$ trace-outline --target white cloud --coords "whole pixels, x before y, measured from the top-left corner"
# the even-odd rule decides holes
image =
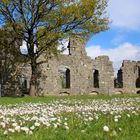
[[[140,29],[140,0],[110,0],[109,3],[108,10],[110,14],[110,18],[112,21],[112,25],[117,27],[121,27],[123,28],[136,30]]]
[[[115,72],[119,69],[123,60],[140,60],[140,46],[132,45],[134,44],[129,43],[125,42],[127,43],[124,43],[115,48],[104,49],[100,46],[91,46],[86,48],[87,54],[89,56],[92,58],[94,58],[100,55],[105,55],[109,56],[110,60],[113,61],[113,64]]]

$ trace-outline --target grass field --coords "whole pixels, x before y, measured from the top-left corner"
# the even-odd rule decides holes
[[[0,140],[140,140],[140,96],[136,95],[120,95],[118,96],[60,96],[36,97],[32,98],[30,97],[12,98],[8,97],[0,98]]]

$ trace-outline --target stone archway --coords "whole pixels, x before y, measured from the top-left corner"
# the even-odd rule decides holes
[[[97,91],[92,91],[88,94],[91,95],[99,95],[99,92]]]
[[[120,91],[115,91],[115,94],[118,95],[123,94],[123,91],[118,90]]]

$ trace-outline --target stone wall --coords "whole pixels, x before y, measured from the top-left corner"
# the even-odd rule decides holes
[[[123,85],[120,87],[122,87],[125,93],[137,93],[139,91],[140,85],[140,62],[125,60],[124,60],[122,64],[122,66],[119,71],[118,74],[118,81],[119,85]]]
[[[38,81],[39,93],[39,95],[48,95],[71,94],[71,95],[78,94],[106,94],[108,95],[122,93],[137,93],[140,89],[140,62],[130,61],[124,61],[118,73],[117,79],[115,81],[116,85],[114,88],[114,73],[113,69],[112,62],[110,61],[108,56],[100,56],[93,59],[87,56],[85,49],[85,47],[86,41],[78,37],[75,37],[70,39],[68,45],[68,54],[66,55],[62,54],[57,57],[53,57],[47,62],[49,63],[43,63],[39,68],[41,73],[40,77]],[[28,89],[29,87],[30,72],[30,68],[28,65],[26,68],[22,70],[22,75],[27,81],[26,85]],[[136,89],[136,83],[138,87]],[[43,56],[42,58],[39,59],[43,59]]]
[[[114,74],[112,64],[112,62],[110,61],[108,56],[100,56],[96,58],[95,57],[94,64],[94,69],[97,69],[99,72],[99,85],[100,93],[107,94],[112,94],[112,92],[114,88]]]

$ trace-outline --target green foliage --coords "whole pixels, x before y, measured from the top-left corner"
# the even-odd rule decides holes
[[[91,33],[95,34],[101,31],[108,29],[108,22],[109,24],[108,18],[106,14],[107,0],[57,0],[53,1],[49,0],[30,0],[32,1],[24,0],[2,0],[0,4],[0,14],[1,18],[0,19],[2,22],[7,23],[13,28],[17,35],[22,34],[24,39],[27,43],[29,55],[29,57],[38,55],[42,52],[47,51],[51,51],[51,49],[57,45],[59,40],[71,35],[74,34],[86,37]],[[36,43],[38,48],[38,52],[34,55],[33,48]],[[24,30],[17,32],[17,25]]]

